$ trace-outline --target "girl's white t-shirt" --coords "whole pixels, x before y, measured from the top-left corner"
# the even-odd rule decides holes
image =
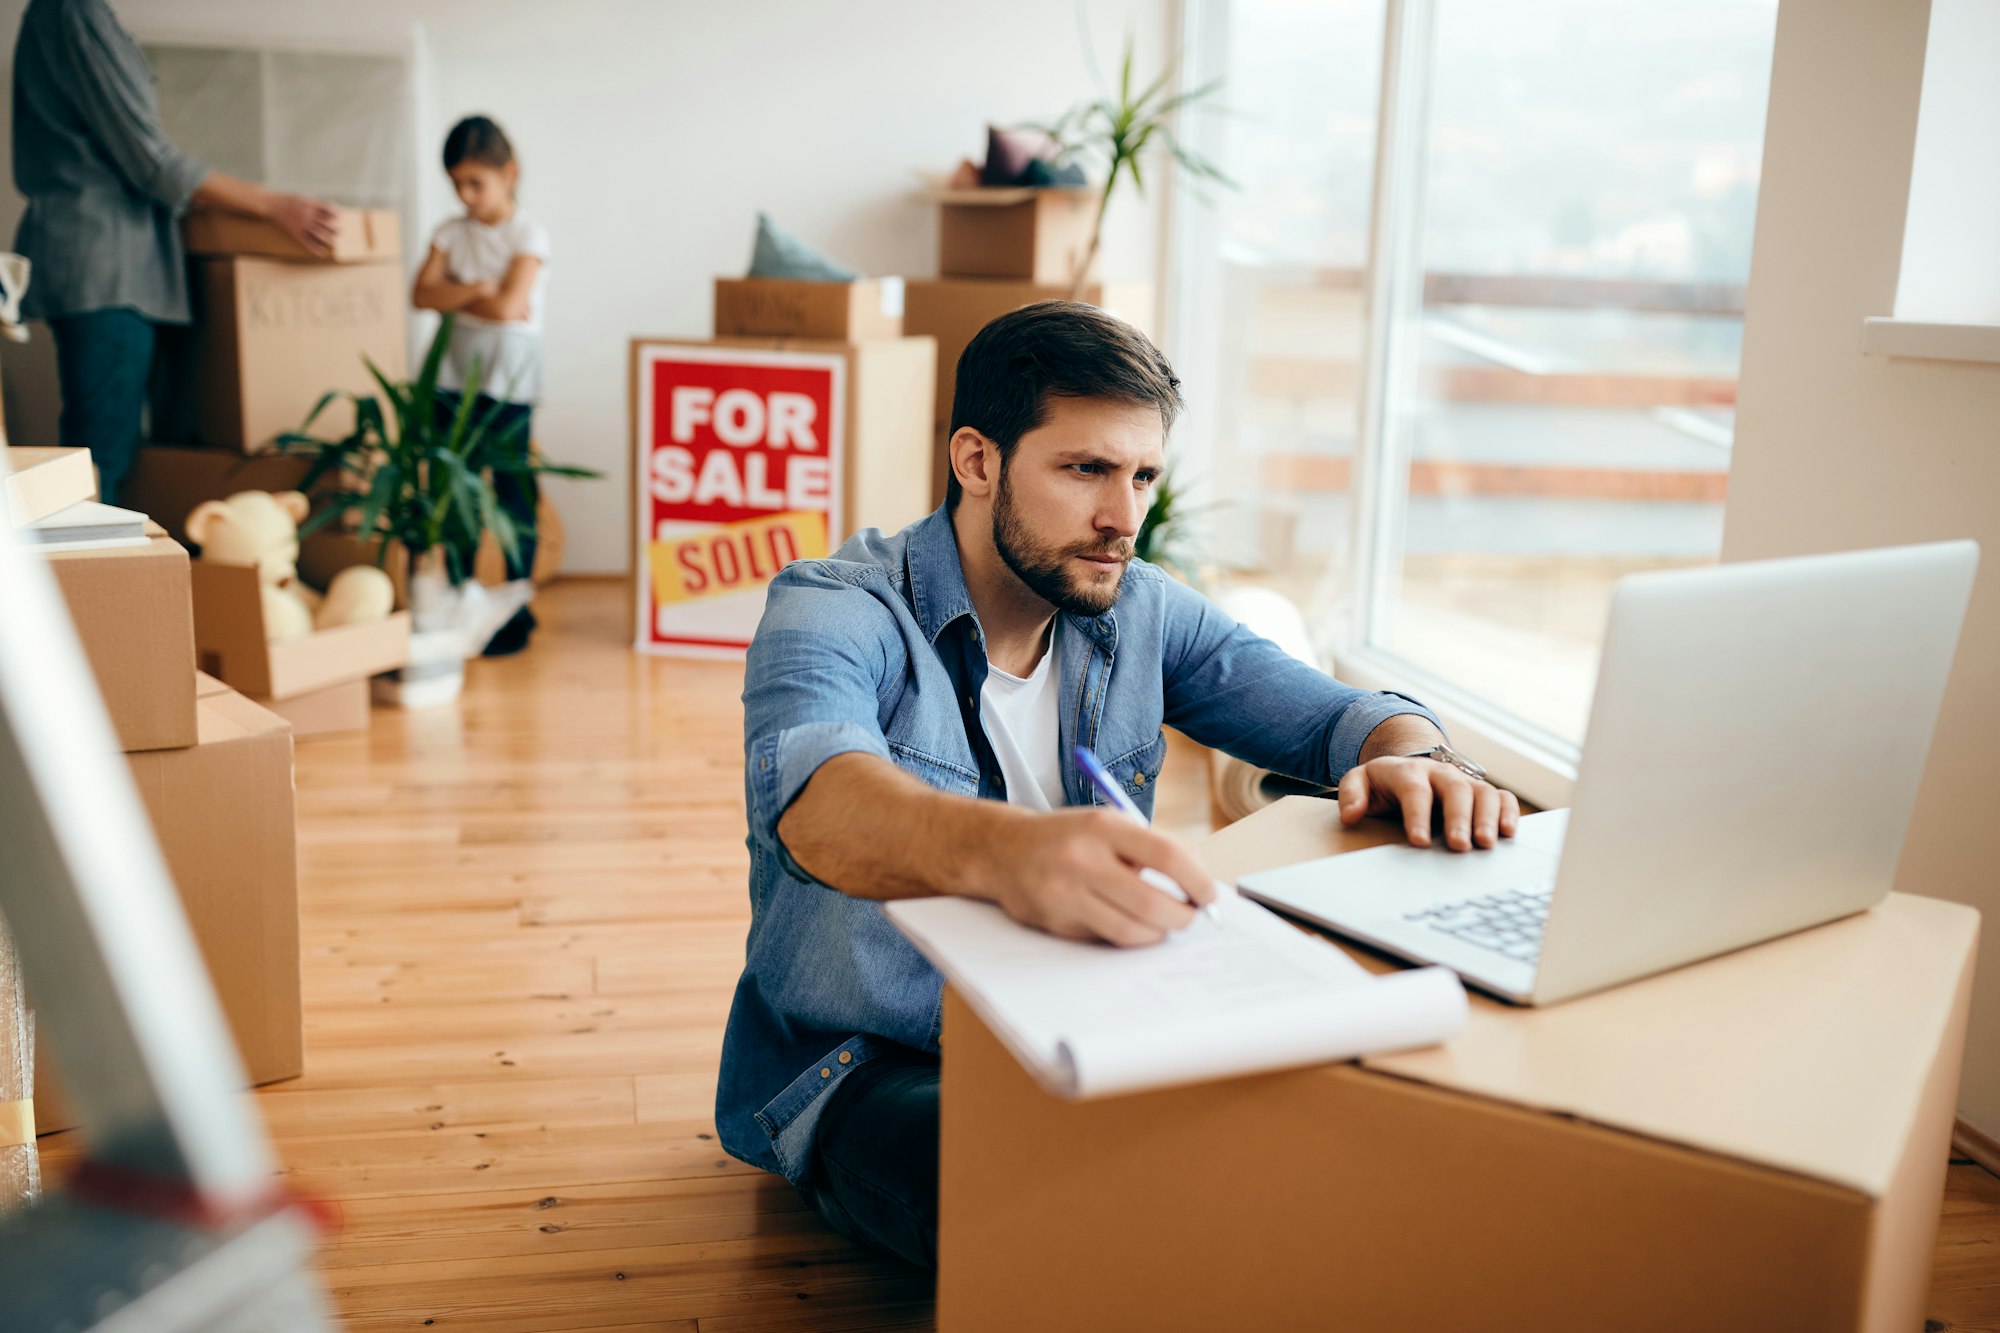
[[[1057,665],[1058,651],[1053,640],[1035,670],[1027,678],[1012,676],[989,664],[982,692],[982,719],[1006,784],[1009,803],[1037,810],[1060,809],[1066,805],[1060,752],[1059,703],[1061,673]]]
[[[446,276],[453,282],[503,281],[516,257],[527,256],[543,261],[529,294],[527,318],[516,321],[493,321],[460,312],[456,317],[452,340],[440,371],[440,384],[447,389],[463,390],[477,365],[482,392],[503,400],[531,404],[539,400],[542,386],[540,340],[550,244],[544,228],[518,212],[495,226],[467,217],[453,218],[438,226],[431,244],[446,257]]]

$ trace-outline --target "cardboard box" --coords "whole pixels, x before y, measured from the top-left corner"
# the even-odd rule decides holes
[[[185,518],[200,504],[246,490],[281,492],[298,489],[310,465],[306,458],[276,453],[249,455],[227,448],[150,444],[138,449],[125,483],[121,505],[147,514],[183,546],[192,546],[185,533]]]
[[[7,447],[0,463],[0,518],[16,526],[34,523],[76,503],[92,499],[97,495],[96,475],[89,451],[83,448],[36,447]]]
[[[253,1085],[296,1076],[304,1071],[291,733],[286,722],[212,680],[200,681],[198,744],[128,756],[128,762]],[[38,1133],[75,1127],[79,1119],[67,1105],[45,1049],[37,1049],[35,1110]]]
[[[1069,287],[986,279],[911,279],[906,285],[904,322],[907,335],[935,338],[938,349],[934,404],[936,425],[941,429],[949,424],[959,357],[972,338],[994,318],[1040,301],[1070,299]],[[1088,284],[1076,298],[1106,310],[1151,336],[1154,315],[1151,285],[1144,282]],[[933,506],[943,501],[949,466],[939,447],[934,456],[931,493]]]
[[[1907,1330],[1923,1325],[1979,924],[1968,908],[1897,894],[1873,911],[1565,1004],[1528,1010],[1474,998],[1466,1032],[1440,1047],[1085,1103],[1048,1096],[954,993],[946,998],[941,1163],[939,1329],[1348,1328],[1416,1330]],[[1208,869],[1224,877],[1393,838],[1382,828],[1343,835],[1327,802],[1291,797],[1222,831],[1201,850]]]
[[[367,731],[371,721],[369,679],[364,677],[281,699],[254,698],[255,703],[283,719],[290,725],[295,742],[315,737]]]
[[[1083,265],[1098,206],[1097,190],[989,188],[943,192],[940,196],[940,273],[946,276],[999,278],[1041,284],[1071,284]]]
[[[399,220],[395,211],[341,208],[332,255],[322,257],[303,247],[274,223],[222,210],[197,207],[184,216],[182,226],[185,249],[193,256],[254,256],[327,263],[351,263],[384,260],[402,262]]]
[[[835,282],[747,278],[716,278],[714,296],[714,331],[717,337],[788,337],[853,342],[902,336],[903,283],[900,278]]]
[[[326,629],[278,644],[266,641],[260,579],[256,568],[196,560],[192,566],[195,644],[201,669],[238,690],[259,698],[285,700],[401,667],[409,659],[410,613],[397,611],[383,621]]]
[[[380,394],[363,361],[370,360],[392,381],[406,374],[406,291],[400,263],[322,264],[244,257],[198,260],[193,263],[198,320],[193,353],[200,441],[249,453],[267,451],[279,434],[298,429],[327,390]],[[352,429],[352,405],[336,400],[320,416],[312,429],[324,438],[340,438]]]
[[[196,743],[195,644],[191,606],[191,572],[188,554],[155,525],[148,525],[150,540],[146,546],[48,552],[47,560],[65,599],[121,747],[128,752],[192,746]]]

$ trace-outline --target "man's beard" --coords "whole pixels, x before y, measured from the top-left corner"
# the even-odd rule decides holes
[[[1103,587],[1086,584],[1070,561],[1081,556],[1115,557],[1128,561],[1133,553],[1130,541],[1092,542],[1057,548],[1039,545],[1029,533],[1014,508],[1005,468],[1003,463],[993,511],[993,540],[1000,555],[1017,577],[1040,598],[1065,612],[1092,618],[1110,610],[1119,596],[1123,576]]]

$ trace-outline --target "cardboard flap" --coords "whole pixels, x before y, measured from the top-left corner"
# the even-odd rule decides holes
[[[930,195],[933,201],[942,205],[961,206],[1003,207],[1048,199],[1061,199],[1065,204],[1079,205],[1095,199],[1097,190],[1089,188],[1075,189],[1063,187],[1007,186],[939,190]]]
[[[269,645],[269,689],[254,691],[280,701],[356,679],[361,679],[405,666],[409,663],[410,612],[397,612],[382,621],[323,630],[285,643]]]
[[[391,210],[339,208],[332,253],[320,256],[304,248],[274,223],[218,209],[197,207],[184,214],[182,226],[185,249],[191,254],[211,256],[246,255],[322,263],[346,263],[401,259],[399,216]]]
[[[1569,1116],[1883,1195],[1895,1172],[1930,1070],[1953,1029],[1978,933],[1977,912],[1945,901],[1895,894],[1868,912],[1585,997],[1542,1008],[1516,1008],[1475,995],[1465,1033],[1440,1047],[1365,1059],[1365,1067],[1443,1088]],[[1200,849],[1205,863],[1224,879],[1393,840],[1396,830],[1375,820],[1345,832],[1330,801],[1292,796],[1223,830]],[[1392,964],[1349,948],[1365,965],[1384,971]]]
[[[254,567],[223,564],[203,558],[191,562],[196,649],[200,667],[240,690],[260,694],[270,694],[268,656],[259,573]]]

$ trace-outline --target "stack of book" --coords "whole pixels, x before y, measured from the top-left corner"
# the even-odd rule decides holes
[[[80,550],[147,545],[146,515],[96,501],[95,474],[88,451],[80,448],[37,448],[15,447],[6,450],[9,469],[4,477],[4,506],[7,521],[29,542],[49,550]]]

